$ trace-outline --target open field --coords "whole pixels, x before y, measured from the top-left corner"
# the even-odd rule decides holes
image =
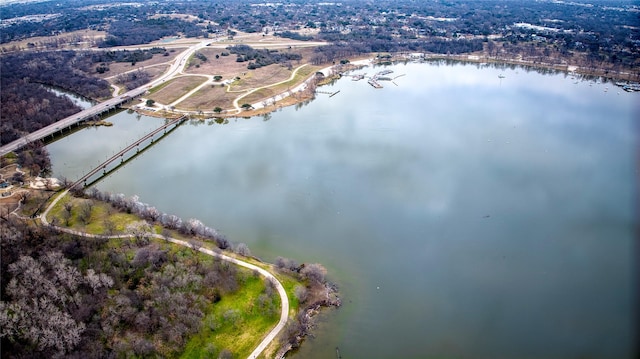
[[[169,62],[173,61],[180,51],[175,51],[173,52],[169,52],[169,56],[164,56],[161,54],[154,54],[153,58],[144,61],[138,62],[134,65],[128,62],[113,62],[108,64],[109,68],[109,71],[102,74],[96,74],[97,77],[106,78],[110,78],[129,71],[141,69],[148,72],[157,71],[158,75],[166,71]]]
[[[101,40],[105,37],[107,33],[103,31],[87,30],[79,30],[54,36],[38,37],[34,37],[22,40],[9,42],[1,45],[1,49],[8,51],[31,49],[42,49],[50,47],[53,44],[59,44],[61,48],[68,49],[86,49],[94,47],[96,41]]]
[[[162,85],[159,90],[156,89],[152,90],[152,94],[147,97],[160,103],[168,105],[177,100],[182,96],[208,80],[204,77],[198,76],[181,76],[169,81],[167,85]]]
[[[273,298],[267,298],[264,294],[266,288],[263,278],[247,274],[246,278],[241,291],[223,296],[222,300],[208,308],[207,314],[203,321],[204,323],[202,330],[190,339],[181,358],[202,358],[214,351],[210,344],[215,342],[215,353],[227,348],[233,348],[234,357],[241,358],[246,358],[260,342],[265,334],[277,323],[280,304],[279,297],[275,293]],[[265,309],[271,315],[263,315]]]
[[[239,81],[233,83],[231,87],[231,91],[236,91],[247,90],[287,80],[291,76],[292,70],[277,64],[273,64],[268,66],[253,70],[247,70],[246,75],[241,77]]]
[[[211,85],[213,86],[208,86],[202,89],[184,101],[177,106],[181,109],[193,111],[197,111],[201,110],[206,111],[212,111],[216,106],[226,110],[232,109],[234,99],[240,94],[227,92],[226,87],[222,87],[218,85]]]

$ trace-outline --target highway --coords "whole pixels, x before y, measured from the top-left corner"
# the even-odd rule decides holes
[[[91,119],[104,113],[131,99],[141,95],[151,88],[160,84],[178,74],[182,71],[189,57],[196,51],[208,45],[212,40],[207,40],[194,45],[190,47],[177,56],[167,71],[156,80],[111,99],[107,100],[87,109],[49,125],[29,134],[24,136],[19,139],[0,147],[0,156],[13,152],[32,142],[40,140],[80,122]]]

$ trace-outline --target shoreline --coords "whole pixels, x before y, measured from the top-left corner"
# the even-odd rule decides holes
[[[419,53],[413,54],[397,53],[390,56],[392,58],[380,59],[374,56],[358,57],[347,64],[348,69],[340,71],[346,64],[333,64],[322,68],[291,90],[275,95],[271,98],[252,104],[250,109],[229,109],[222,113],[182,110],[167,111],[163,109],[159,110],[135,107],[139,105],[129,106],[128,109],[147,116],[159,118],[171,118],[177,116],[187,115],[190,119],[202,121],[216,119],[243,118],[267,115],[280,109],[309,102],[315,99],[316,95],[315,89],[310,93],[306,93],[309,86],[319,87],[331,82],[332,77],[338,78],[344,73],[364,67],[375,65],[386,62],[394,64],[411,61],[418,61],[425,62],[438,60],[453,61],[464,63],[487,64],[524,67],[536,70],[549,70],[587,77],[598,77],[610,82],[621,81],[626,81],[630,83],[637,83],[640,79],[640,73],[622,72],[613,72],[609,70],[600,68],[591,69],[565,63],[558,63],[538,62],[520,59],[505,59],[488,56],[484,54],[475,54],[453,55]],[[316,83],[311,84],[316,78],[318,72],[324,74],[324,78]],[[638,80],[633,80],[634,76]],[[263,85],[267,87],[272,85]]]
[[[504,59],[488,56],[484,54],[476,55],[471,55],[430,55],[425,58],[431,60],[435,59],[452,60],[474,63],[485,63],[511,65],[533,68],[534,69],[544,69],[555,70],[561,72],[565,72],[569,74],[577,74],[583,76],[588,76],[604,78],[612,82],[617,81],[640,82],[640,72],[636,73],[615,71],[601,68],[588,69],[584,67],[567,63],[560,63],[538,62],[514,58],[508,59]]]

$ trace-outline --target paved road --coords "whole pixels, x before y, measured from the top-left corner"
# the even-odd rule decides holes
[[[163,83],[182,72],[190,56],[199,50],[208,46],[217,47],[226,47],[230,44],[225,42],[217,44],[214,40],[208,39],[194,44],[178,55],[173,61],[169,69],[161,76],[157,79],[136,89],[131,90],[126,93],[114,98],[105,101],[95,106],[63,119],[29,134],[24,136],[17,140],[0,147],[0,156],[14,151],[24,146],[29,143],[40,140],[74,124],[91,118],[109,110],[126,101],[126,99],[136,97],[144,93],[149,89]],[[326,43],[314,42],[303,43],[297,42],[269,42],[265,41],[263,45],[271,47],[289,47],[291,46],[302,47],[326,45]],[[251,46],[260,47],[261,42],[251,42]],[[235,102],[237,113],[240,109]]]
[[[47,137],[78,122],[89,119],[102,113],[126,101],[126,97],[132,98],[144,93],[146,89],[139,88],[130,91],[122,95],[112,99],[110,99],[90,108],[84,110],[80,112],[42,128],[6,145],[0,147],[0,156],[16,150],[27,144]]]
[[[248,359],[256,359],[278,335],[284,328],[287,323],[290,305],[287,294],[281,282],[272,274],[266,270],[253,264],[214,251],[206,248],[199,248],[199,251],[206,254],[220,259],[258,272],[266,278],[272,280],[275,285],[281,300],[281,313],[279,321],[276,326],[272,329],[249,356]],[[84,237],[109,239],[112,238],[127,238],[132,236],[127,234],[107,236],[105,235],[97,235],[91,234],[53,225],[48,222],[47,216],[51,209],[63,198],[68,194],[69,190],[66,190],[57,196],[39,217],[42,223],[46,226],[53,227],[60,231]],[[173,243],[187,247],[191,247],[189,243],[185,241],[173,238],[169,238],[156,234],[150,234],[156,238],[169,241]]]
[[[155,80],[138,88],[129,91],[117,97],[105,101],[99,104],[42,128],[6,145],[0,147],[0,156],[14,151],[24,146],[29,143],[40,140],[72,125],[99,115],[119,105],[128,99],[136,97],[144,93],[149,89],[162,83],[179,73],[184,67],[189,57],[196,51],[206,46],[212,41],[202,41],[190,47],[176,57],[168,70],[161,76]]]

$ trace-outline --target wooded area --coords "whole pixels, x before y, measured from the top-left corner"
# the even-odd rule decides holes
[[[206,309],[226,294],[235,292],[251,273],[240,271],[233,265],[195,253],[189,248],[176,248],[171,245],[153,242],[145,237],[121,240],[85,239],[59,233],[44,227],[34,227],[12,217],[1,218],[2,248],[2,300],[0,304],[0,325],[2,337],[2,358],[61,356],[76,358],[125,356],[133,354],[140,356],[173,356],[181,352],[189,336],[200,330]]]
[[[383,0],[372,3],[350,0],[334,3],[318,3],[303,1],[286,4],[273,3],[260,6],[237,0],[227,0],[214,2],[196,1],[186,3],[166,2],[133,5],[123,4],[116,6],[89,6],[78,0],[71,0],[54,7],[49,3],[12,4],[3,7],[3,16],[8,19],[37,14],[53,14],[52,16],[34,21],[17,21],[8,23],[0,34],[0,43],[36,36],[45,36],[82,29],[103,30],[109,34],[100,46],[110,46],[147,43],[165,36],[194,36],[207,37],[213,34],[233,34],[232,28],[251,33],[265,32],[300,40],[316,39],[355,47],[354,53],[385,51],[423,51],[444,54],[456,54],[477,51],[490,41],[497,42],[498,50],[506,56],[528,55],[534,49],[539,49],[540,55],[555,61],[571,59],[576,55],[582,56],[593,66],[608,64],[615,68],[631,68],[639,65],[640,31],[637,14],[632,0],[598,0],[571,2],[557,1],[513,1],[491,0],[479,1],[455,0],[444,2],[426,2]],[[152,14],[186,14],[178,17]]]

